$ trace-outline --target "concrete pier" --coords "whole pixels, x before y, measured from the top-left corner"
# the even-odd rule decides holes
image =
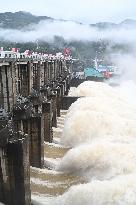
[[[2,64],[0,64],[0,103],[1,107],[5,108],[6,111],[10,112],[12,107],[14,104],[16,100],[16,82],[16,68],[15,63],[11,62],[7,63],[6,62]]]
[[[1,161],[0,168],[0,191],[1,189],[0,196],[0,201],[6,204],[13,205],[30,205],[31,203],[30,181],[30,175],[29,154],[29,141],[28,136],[19,132],[15,132],[9,128],[8,127],[3,129],[0,132],[0,163]]]
[[[30,176],[30,165],[39,168],[43,168],[45,163],[44,160],[44,142],[53,142],[53,127],[57,127],[57,119],[60,115],[61,104],[64,96],[68,93],[70,80],[69,71],[67,67],[67,60],[63,59],[49,59],[45,60],[33,59],[21,59],[17,60],[5,59],[0,59],[0,108],[2,108],[7,115],[7,119],[4,121],[0,121],[0,194],[0,201],[8,205],[31,205]],[[7,126],[9,118],[11,127]]]
[[[28,133],[29,137],[30,141],[29,139],[30,157],[30,162],[31,166],[37,167],[39,168],[43,168],[44,166],[44,132],[43,128],[44,126],[44,122],[43,118],[40,114],[36,114],[30,118],[28,126],[29,126]]]
[[[53,127],[57,127],[57,94],[54,90],[51,94],[52,106],[52,115],[53,113],[52,120],[52,125]]]
[[[60,113],[61,99],[61,91],[59,86],[57,86],[55,90],[57,94],[56,104],[57,112],[57,117],[60,117]]]
[[[67,96],[63,96],[61,100],[61,109],[64,110],[68,110],[72,103],[73,103],[79,98],[81,97]]]
[[[51,101],[47,101],[46,103],[45,101],[42,105],[42,110],[44,122],[44,127],[43,125],[44,133],[44,141],[48,142],[52,142],[53,137],[52,128],[52,122],[53,116],[52,109],[52,105]]]

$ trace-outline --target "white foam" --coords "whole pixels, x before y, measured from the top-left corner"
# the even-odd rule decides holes
[[[87,97],[78,99],[75,103],[72,104],[65,119],[64,123],[64,127],[61,139],[62,143],[66,146],[75,146],[82,143],[89,142],[96,138],[100,138],[104,136],[110,135],[115,137],[119,135],[132,137],[136,137],[136,128],[135,124],[136,118],[136,107],[129,104],[127,100],[122,97],[120,97],[118,92],[114,92],[116,91],[108,85],[102,85],[105,83],[97,83],[100,84],[98,87],[93,81],[91,84],[92,91],[96,94],[91,97]],[[89,87],[91,82],[86,82],[84,83],[87,87],[87,83],[89,83]],[[104,93],[106,89],[107,94]],[[93,89],[93,85],[95,85],[94,88]]]
[[[89,97],[96,96],[102,96],[106,95],[104,96],[110,95],[114,96],[116,95],[116,91],[111,87],[108,84],[100,82],[89,81],[85,81],[76,88],[75,89],[71,89],[70,93],[68,94],[71,96],[84,96],[88,97],[91,96]]]
[[[54,169],[57,171],[66,172],[87,177],[88,183],[72,186],[66,193],[59,197],[47,198],[42,196],[37,204],[42,205],[44,204],[49,205],[93,205],[136,205],[136,125],[136,106],[135,102],[133,103],[126,98],[128,91],[124,92],[122,88],[113,88],[103,83],[90,82],[86,81],[77,88],[72,90],[71,91],[70,95],[79,96],[84,96],[71,105],[64,122],[64,127],[61,139],[61,143],[66,146],[73,147],[72,149],[67,152],[63,159],[54,163]],[[131,95],[136,93],[131,91]],[[37,203],[33,202],[34,205]]]
[[[136,142],[135,144],[131,143],[132,144],[122,143],[113,143],[104,141],[102,142],[93,143],[90,145],[84,145],[74,148],[67,152],[58,166],[57,169],[62,171],[65,172],[83,175],[88,177],[89,181],[95,178],[103,180],[105,179],[109,179],[118,175],[132,173],[136,172]]]
[[[68,192],[64,194],[62,200],[60,203],[60,205],[66,204],[64,205],[84,205],[82,204],[89,205],[135,205],[136,203],[136,175],[129,175],[127,176],[122,176],[115,178],[111,180],[107,180],[103,181],[95,180],[90,183],[81,185],[73,186]]]
[[[61,205],[59,204],[60,202],[59,200],[57,204],[57,198],[55,197],[47,197],[43,195],[37,195],[39,194],[35,195],[33,193],[32,198],[32,204],[35,205]]]
[[[41,197],[34,195],[32,197],[32,201],[34,205],[65,205],[84,205],[82,204],[89,205],[135,205],[136,203],[136,177],[135,173],[130,175],[124,176],[120,176],[110,180],[106,180],[102,181],[98,180],[94,180],[91,182],[86,184],[82,184],[71,187],[68,192],[67,192],[60,197],[57,197],[49,198],[43,196]]]
[[[60,160],[60,158],[57,158],[53,159],[55,158],[50,158],[44,157],[44,163],[47,168],[54,170],[55,168],[58,164]]]

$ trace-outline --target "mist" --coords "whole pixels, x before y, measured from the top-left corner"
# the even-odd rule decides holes
[[[1,42],[2,42],[25,43],[31,42],[36,44],[41,41],[49,43],[53,48],[57,48],[62,50],[67,44],[73,41],[83,43],[81,49],[81,45],[77,50],[81,50],[80,56],[84,59],[86,55],[87,58],[94,58],[96,50],[101,47],[103,42],[109,42],[105,46],[105,50],[103,53],[104,58],[108,59],[111,63],[111,64],[115,65],[119,68],[121,75],[119,79],[119,83],[127,83],[121,88],[123,92],[129,93],[132,87],[135,87],[136,80],[135,75],[136,77],[136,37],[135,39],[136,33],[136,24],[132,20],[131,24],[130,21],[123,23],[111,25],[110,24],[105,28],[94,26],[87,24],[83,24],[76,22],[72,21],[54,20],[55,21],[49,20],[43,20],[37,24],[33,24],[26,27],[21,30],[9,29],[0,29],[0,38]],[[88,42],[100,42],[95,49],[92,44],[88,48],[86,47]],[[76,48],[76,45],[72,45],[71,50]],[[57,37],[63,38],[58,40],[56,40],[56,36]],[[118,45],[122,45],[121,49]],[[126,88],[124,92],[124,87]],[[125,45],[125,48],[122,46]],[[117,47],[116,49],[113,47]],[[82,48],[85,47],[85,49]]]
[[[108,40],[115,43],[127,43],[131,44],[135,42],[136,42],[135,35],[136,37],[136,27],[132,26],[129,29],[125,26],[120,25],[115,28],[99,29],[88,24],[83,24],[77,23],[73,21],[64,21],[57,20],[53,21],[41,21],[37,24],[34,24],[27,27],[23,30],[4,29],[0,28],[0,39],[3,39],[4,41],[19,42],[35,42],[37,39],[45,41],[52,41],[55,35],[56,36],[62,37],[66,40],[69,41],[73,40],[82,41],[91,41]]]

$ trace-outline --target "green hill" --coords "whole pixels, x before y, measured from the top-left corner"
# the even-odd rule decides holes
[[[31,24],[38,23],[42,20],[53,20],[52,18],[45,16],[38,16],[32,15],[32,14],[27,12],[19,11],[20,12],[16,12],[14,13],[10,12],[0,13],[0,27],[2,28],[11,29],[9,28],[16,29],[21,29],[25,27],[30,25]]]

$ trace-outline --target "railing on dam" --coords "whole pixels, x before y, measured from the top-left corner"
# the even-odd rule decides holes
[[[70,81],[70,72],[72,64],[72,60],[63,59],[45,60],[19,59],[21,60],[11,59],[0,59],[0,126],[0,198],[0,202],[10,205],[31,205],[30,176],[30,165],[35,167],[42,168],[44,167],[44,141],[51,142],[53,137],[52,132],[52,126],[57,127],[57,116],[60,116],[60,109],[63,96],[67,95],[68,93]]]

